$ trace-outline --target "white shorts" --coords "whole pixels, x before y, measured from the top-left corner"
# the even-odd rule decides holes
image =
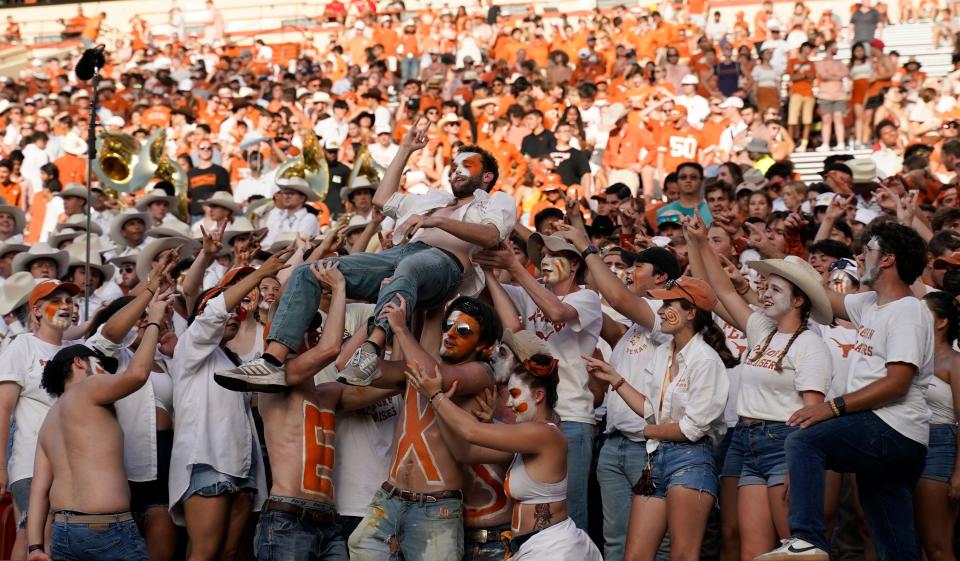
[[[539,532],[523,544],[515,555],[511,557],[511,561],[539,561],[543,560],[558,561],[603,561],[601,553],[584,531],[576,527],[571,518],[567,519]]]

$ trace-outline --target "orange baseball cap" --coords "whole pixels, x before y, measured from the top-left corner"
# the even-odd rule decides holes
[[[960,251],[957,251],[950,255],[949,255],[935,259],[933,265],[934,269],[940,270],[947,269],[956,269],[960,268]]]
[[[255,268],[248,266],[238,267],[231,269],[224,274],[217,286],[222,288],[226,288],[235,282],[250,274],[256,270]]]
[[[700,309],[706,311],[712,311],[717,304],[718,300],[714,291],[705,281],[687,276],[682,276],[675,279],[668,280],[665,284],[663,289],[657,289],[649,291],[650,297],[661,300],[685,299]]]
[[[79,294],[82,290],[75,284],[54,279],[50,279],[41,282],[34,287],[30,293],[28,300],[29,307],[32,307],[40,300],[49,296],[57,290],[65,290],[72,296]]]

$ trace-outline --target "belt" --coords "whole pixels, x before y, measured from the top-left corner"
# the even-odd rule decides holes
[[[265,511],[276,511],[294,515],[298,519],[312,522],[319,525],[332,525],[337,523],[338,517],[336,513],[327,511],[313,509],[299,505],[284,502],[272,499],[268,499],[265,503],[263,509]]]
[[[503,541],[503,533],[511,530],[510,525],[490,528],[465,528],[465,543],[482,544]]]
[[[54,511],[54,522],[61,522],[83,524],[110,524],[124,522],[133,520],[133,516],[130,512],[126,512],[109,514],[91,514],[62,510],[60,511]]]
[[[388,482],[384,482],[381,487],[383,491],[404,501],[411,502],[430,503],[434,503],[441,500],[452,499],[462,500],[463,496],[462,491],[458,490],[448,490],[431,493],[425,493],[409,491],[398,488]]]

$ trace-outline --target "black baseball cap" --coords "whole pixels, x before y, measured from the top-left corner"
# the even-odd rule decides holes
[[[678,260],[674,254],[668,250],[660,247],[650,247],[638,253],[633,253],[624,251],[621,255],[624,262],[628,267],[632,266],[636,263],[648,263],[654,266],[658,270],[666,274],[670,280],[681,276],[681,272]]]
[[[44,371],[61,369],[68,365],[76,358],[96,357],[108,372],[116,373],[118,366],[118,359],[107,356],[100,351],[91,348],[82,344],[76,344],[60,349],[54,356],[44,367]]]

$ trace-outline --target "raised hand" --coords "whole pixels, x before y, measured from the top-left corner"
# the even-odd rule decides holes
[[[556,234],[569,242],[576,247],[578,251],[583,251],[590,245],[590,241],[585,231],[579,228],[566,224],[557,224],[557,230]]]
[[[474,400],[477,408],[472,411],[474,415],[480,422],[492,422],[496,401],[496,393],[494,388],[488,387],[480,394],[476,395]]]
[[[339,263],[335,261],[326,260],[328,261],[317,261],[311,265],[311,272],[320,284],[331,291],[341,288],[345,286],[345,280],[338,268]]]
[[[784,221],[784,227],[787,232],[792,233],[799,233],[808,223],[807,219],[803,217],[799,212],[793,212]]]
[[[408,383],[412,385],[417,392],[427,398],[431,398],[442,391],[442,377],[439,370],[439,366],[435,366],[434,370],[431,374],[418,363],[406,363],[405,372]],[[449,398],[455,394],[458,385],[458,381],[454,381],[449,389],[445,394]]]
[[[384,305],[377,319],[383,319],[387,320],[392,330],[396,332],[406,329],[406,302],[402,295],[396,294],[397,301],[391,301]]]
[[[418,150],[426,146],[429,140],[427,134],[430,124],[429,120],[419,116],[412,124],[410,128],[402,140],[400,146],[409,150]]]
[[[483,268],[494,269],[502,269],[507,270],[511,268],[516,261],[516,256],[514,253],[512,243],[505,241],[496,248],[484,250],[479,252],[474,255],[474,261]]]
[[[148,305],[148,309],[147,322],[154,323],[162,324],[166,316],[167,309],[171,306],[176,294],[170,287],[153,295]]]
[[[854,196],[852,195],[845,196],[839,195],[835,195],[828,206],[825,213],[824,219],[833,222],[843,219]]]
[[[293,254],[295,250],[295,242],[288,247],[272,255],[257,271],[265,277],[274,276],[280,271],[288,267],[287,262]]]
[[[898,222],[903,225],[908,226],[912,226],[914,218],[919,214],[919,190],[912,190],[898,200],[897,211]]]
[[[581,355],[586,364],[587,370],[590,375],[604,382],[611,384],[616,384],[623,378],[613,368],[613,367],[604,361],[588,355]]]
[[[693,217],[686,217],[682,220],[683,232],[685,238],[689,245],[701,245],[706,243],[707,229],[702,218],[697,211]]]
[[[227,222],[225,219],[219,227],[218,231],[210,233],[206,232],[205,228],[201,224],[200,228],[202,236],[202,249],[204,253],[212,256],[219,252],[223,246],[222,241],[223,235],[227,226]]]

